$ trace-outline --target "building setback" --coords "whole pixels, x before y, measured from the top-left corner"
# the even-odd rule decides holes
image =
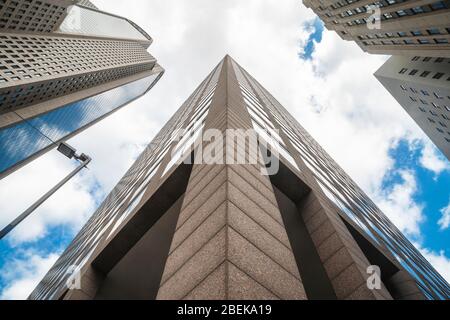
[[[179,109],[148,146],[91,218],[31,295],[29,299],[188,299],[382,299],[444,299],[450,297],[450,286],[339,166],[327,154],[284,108],[250,75],[227,55]],[[237,136],[242,138],[244,131],[254,129],[258,134],[262,154],[267,153],[263,141],[267,142],[272,153],[280,156],[280,168],[270,175],[261,174],[268,170],[264,164],[233,164],[179,163],[186,157],[198,157],[199,150],[222,144],[227,159],[237,155],[252,157],[247,147],[227,141],[200,139],[207,129],[226,130],[242,130]],[[369,267],[374,265],[381,267],[381,281],[377,290],[369,290],[368,279],[373,273]],[[68,286],[75,279],[80,279],[79,286]]]
[[[450,161],[450,59],[446,58],[392,56],[375,74],[376,77],[395,98],[399,103]]]
[[[125,18],[99,11],[90,1],[60,0],[6,0],[0,2],[0,179],[11,173],[52,148],[109,115],[130,102],[146,93],[161,77],[163,70],[147,51],[153,39],[136,24]]]
[[[328,30],[333,30],[344,40],[354,41],[366,52],[375,54],[440,57],[450,58],[450,1],[422,0],[384,0],[380,1],[366,0],[342,0],[338,1],[318,0],[303,0],[304,5],[313,10],[324,23]],[[368,29],[367,22],[375,12],[370,10],[370,6],[376,6],[380,8],[380,29]]]

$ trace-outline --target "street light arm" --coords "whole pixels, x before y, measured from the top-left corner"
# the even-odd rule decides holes
[[[45,202],[48,199],[63,186],[71,179],[90,163],[92,159],[88,156],[82,154],[78,159],[82,161],[78,167],[74,170],[66,177],[59,183],[43,196],[24,212],[12,222],[8,225],[2,230],[0,232],[0,240],[7,236],[15,227],[23,221]]]

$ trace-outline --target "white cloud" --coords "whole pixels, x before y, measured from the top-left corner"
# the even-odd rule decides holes
[[[94,200],[89,192],[89,188],[93,183],[93,177],[84,173],[77,176],[63,187],[14,230],[8,239],[12,245],[16,246],[24,242],[31,242],[45,236],[49,227],[65,225],[75,231],[79,229],[93,211],[95,206]],[[28,166],[3,180],[0,186],[0,225],[2,228],[14,220],[20,214],[49,190],[74,169],[74,164],[56,152],[52,152],[35,161]]]
[[[444,170],[450,170],[450,164],[432,143],[431,141],[427,142],[422,150],[422,154],[420,160],[420,164],[425,168],[433,172],[437,175],[441,174]]]
[[[448,206],[444,208],[443,207],[440,211],[442,215],[441,219],[438,221],[439,227],[440,225],[441,230],[445,230],[449,228],[450,226],[450,201],[448,205]]]
[[[375,200],[378,204],[380,208],[397,227],[403,232],[412,237],[420,237],[421,235],[420,225],[425,219],[422,206],[414,201],[413,197],[417,190],[417,182],[413,173],[409,171],[400,171],[402,182],[393,186],[392,190],[379,190],[375,196]]]
[[[46,255],[42,255],[31,252],[25,252],[23,258],[14,260],[7,263],[1,271],[2,278],[9,280],[9,284],[0,293],[0,300],[25,300],[31,293],[43,277],[50,269],[56,261],[58,259],[59,253],[53,253]]]

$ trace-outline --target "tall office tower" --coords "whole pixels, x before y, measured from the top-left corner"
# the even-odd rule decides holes
[[[444,299],[450,297],[450,286],[376,206],[280,104],[253,78],[233,60],[227,56],[200,85],[158,134],[88,222],[31,295],[30,299],[326,299]],[[268,167],[255,159],[264,154],[272,160]],[[370,266],[380,266],[380,278],[374,271]],[[251,141],[258,136],[260,151]],[[197,160],[179,163],[185,158]],[[222,154],[227,161],[220,161]],[[227,138],[219,138],[226,132]]]
[[[363,0],[343,0],[337,1],[315,0],[303,0],[304,4],[318,15],[324,23],[327,29],[336,31],[341,38],[354,41],[366,52],[374,54],[445,57],[450,58],[450,1],[396,0],[369,1]],[[373,21],[369,18],[376,12],[370,9],[374,6],[379,8],[380,28],[371,28],[367,27],[367,21]]]
[[[375,73],[376,77],[395,98],[399,103],[416,122],[450,161],[450,59],[444,58],[393,56]]]
[[[162,75],[163,70],[147,51],[152,41],[151,37],[135,24],[127,19],[100,11],[89,1],[61,0],[0,0],[0,179],[54,147],[61,141],[66,140],[146,93]]]

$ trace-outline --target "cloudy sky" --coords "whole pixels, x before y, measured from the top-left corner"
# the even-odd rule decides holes
[[[228,53],[276,97],[369,195],[403,232],[409,237],[436,268],[450,281],[450,164],[406,113],[372,75],[388,57],[364,54],[355,44],[341,40],[335,33],[326,31],[313,13],[296,0],[245,0],[214,1],[210,0],[93,0],[101,9],[130,18],[146,30],[155,40],[150,50],[166,70],[164,77],[149,94],[71,140],[71,144],[94,159],[89,171],[85,171],[64,187],[4,241],[0,242],[0,299],[23,299],[27,297],[102,200],[115,185],[145,146],[219,61]],[[76,165],[53,151],[0,182],[0,227],[4,226],[61,179]]]

